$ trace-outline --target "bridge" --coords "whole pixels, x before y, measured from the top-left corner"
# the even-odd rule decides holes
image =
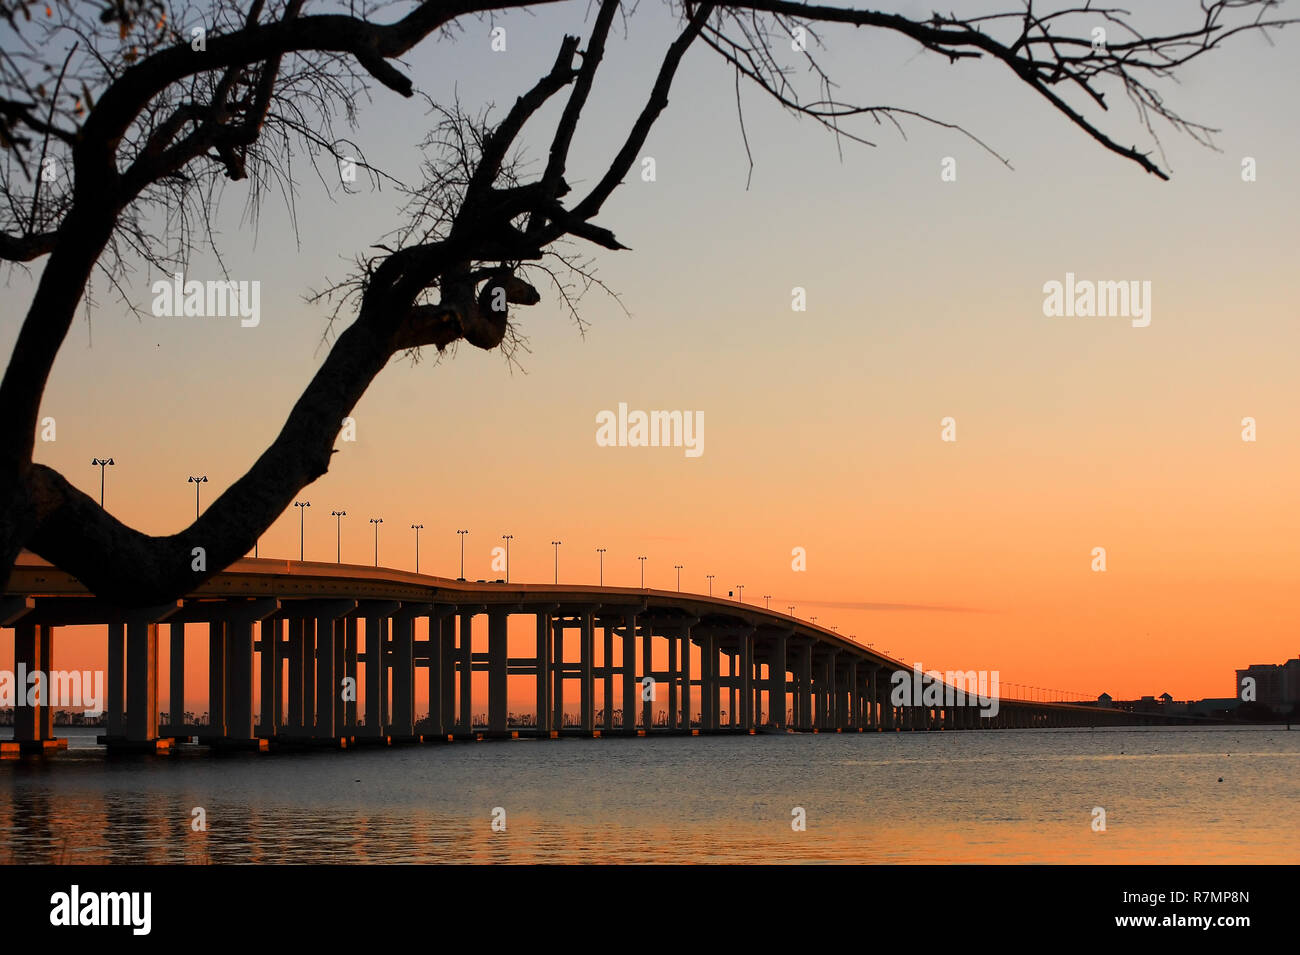
[[[106,732],[97,739],[112,751],[166,753],[175,741],[193,739],[216,748],[263,750],[280,747],[381,745],[483,738],[783,732],[842,732],[1035,728],[1168,722],[1168,718],[1079,704],[1000,698],[993,713],[945,685],[940,699],[894,701],[890,676],[909,666],[807,620],[730,599],[678,592],[628,588],[465,581],[366,566],[251,558],[240,560],[182,599],[149,609],[114,607],[93,596],[77,579],[29,553],[23,553],[0,600],[0,627],[14,629],[15,672],[55,671],[56,633],[62,626],[104,626],[107,634]],[[67,745],[55,735],[49,698],[15,708],[14,739],[0,744],[6,755],[47,752]],[[206,636],[209,681],[207,722],[183,722],[187,627]],[[510,713],[506,693],[510,676],[524,676],[535,689],[535,710],[524,718]],[[536,638],[523,658],[509,656],[508,621],[517,614],[532,618]],[[159,711],[159,642],[165,630],[169,645],[170,712],[164,724]],[[416,720],[416,679],[427,681],[428,713]],[[486,699],[475,699],[472,676],[486,672]],[[576,694],[578,719],[567,719],[567,694]]]

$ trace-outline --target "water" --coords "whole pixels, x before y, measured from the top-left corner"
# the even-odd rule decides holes
[[[376,750],[212,757],[204,751],[109,761],[93,742],[93,731],[69,730],[70,750],[53,760],[0,762],[0,863],[641,862],[885,862],[1300,863],[1299,732],[1270,728],[1023,731],[479,742]],[[1106,832],[1093,832],[1094,806],[1106,810]],[[790,826],[795,806],[806,810],[806,832]],[[191,829],[194,807],[206,811],[206,832]],[[505,810],[505,832],[492,831],[495,808]]]

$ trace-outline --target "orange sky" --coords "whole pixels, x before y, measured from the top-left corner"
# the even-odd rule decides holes
[[[599,256],[600,276],[621,294],[630,318],[597,292],[586,299],[582,337],[546,288],[541,305],[516,315],[532,349],[513,374],[498,356],[467,349],[441,362],[393,363],[356,408],[357,442],[340,443],[329,474],[305,491],[308,559],[333,559],[332,509],[345,508],[344,560],[372,560],[371,516],[382,516],[380,563],[413,568],[412,522],[423,522],[421,569],[455,577],[459,528],[468,528],[467,577],[489,577],[490,547],[511,532],[511,578],[550,581],[553,539],[561,539],[561,580],[596,580],[598,547],[606,547],[606,583],[635,586],[646,554],[648,585],[671,589],[679,562],[684,590],[745,588],[746,600],[787,606],[931,668],[999,669],[1003,681],[1125,698],[1167,691],[1179,698],[1232,695],[1235,668],[1296,656],[1300,522],[1294,495],[1300,464],[1294,226],[1300,207],[1289,167],[1300,152],[1300,128],[1281,119],[1300,87],[1292,53],[1248,39],[1197,65],[1173,94],[1185,112],[1222,128],[1221,153],[1166,139],[1175,181],[1163,184],[1091,143],[989,65],[948,66],[891,41],[828,33],[845,87],[963,123],[1012,159],[1012,172],[952,132],[909,125],[907,141],[878,129],[879,148],[836,151],[831,140],[755,101],[745,116],[759,166],[747,192],[730,75],[699,50],[689,56],[673,103],[645,150],[657,159],[657,181],[630,180],[608,205],[604,220],[633,251]],[[106,504],[120,518],[151,533],[171,532],[193,517],[191,474],[207,474],[207,502],[255,459],[322,358],[323,313],[302,299],[394,224],[392,190],[320,198],[320,185],[304,181],[296,243],[282,210],[269,206],[256,239],[240,218],[243,186],[228,187],[222,235],[232,278],[262,281],[262,321],[133,317],[108,294],[64,346],[41,410],[58,421],[57,440],[38,444],[37,458],[97,495],[95,456],[113,455]],[[552,62],[560,31],[577,29],[582,10],[568,4],[516,22],[510,52],[490,61],[474,35],[411,66],[424,89],[502,103]],[[664,17],[641,10],[577,145],[588,181],[625,126],[628,99],[644,89]],[[625,401],[631,408],[703,411],[705,453],[692,459],[676,448],[598,448],[594,416]],[[1042,286],[1069,273],[1090,279],[1151,281],[1152,320],[1044,317]],[[423,108],[380,95],[361,121],[366,150],[403,173],[414,168]],[[7,353],[32,280],[17,272],[5,291],[1,351]],[[297,556],[299,516],[291,510],[264,537],[262,555]],[[1118,134],[1138,136],[1126,106],[1105,119]],[[211,256],[196,256],[189,274],[216,278]],[[1257,158],[1258,181],[1241,181],[1241,157]],[[957,182],[939,180],[944,156],[958,159]],[[807,571],[791,570],[791,548],[807,548]],[[1240,440],[1244,416],[1257,419],[1258,441]],[[939,440],[944,416],[956,419],[957,442]],[[807,289],[808,311],[791,311],[793,287]],[[1093,547],[1106,547],[1106,573],[1091,570]],[[864,609],[878,603],[949,609]],[[135,284],[147,313],[148,274]]]

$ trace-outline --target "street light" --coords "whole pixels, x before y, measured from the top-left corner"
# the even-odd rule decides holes
[[[737,585],[738,599],[739,602],[743,603],[743,593],[744,585]]]
[[[197,476],[188,476],[188,483],[194,483],[196,491],[196,521],[200,514],[199,491],[199,485],[208,481],[207,476],[195,477]]]
[[[374,527],[374,566],[378,568],[378,536],[379,524],[383,523],[383,518],[372,518],[368,520]]]
[[[462,581],[465,579],[464,574],[464,537],[469,533],[468,530],[456,530],[460,540],[460,574],[458,579]]]
[[[304,560],[305,546],[305,509],[310,506],[310,502],[294,502],[294,506],[300,508],[300,561]]]
[[[677,572],[677,589],[679,593],[681,590],[680,576],[680,572],[683,568],[683,565],[674,565],[674,567]]]
[[[92,461],[92,466],[100,466],[101,470],[101,486],[100,505],[102,510],[104,502],[104,476],[106,466],[112,466],[116,462],[111,458],[103,459],[95,458]]]
[[[795,606],[790,604],[787,609],[788,609],[789,615],[793,617],[794,616]]]
[[[765,609],[770,610],[770,603],[771,595],[764,595],[765,605]]]
[[[331,515],[336,517],[336,563],[341,563],[341,517],[346,515],[347,511],[343,510],[331,511]]]
[[[641,563],[641,589],[645,589],[644,578],[644,574],[645,562],[648,558],[645,556],[638,556],[637,558]]]
[[[600,556],[599,558],[600,564],[600,586],[603,586],[603,556],[607,549],[602,547],[600,548],[596,548],[596,550]]]
[[[554,548],[555,560],[555,583],[558,584],[558,549],[562,542],[558,540],[553,540],[551,543]]]
[[[410,525],[413,530],[415,530],[415,572],[419,574],[419,530],[425,526],[421,523],[414,523]]]
[[[716,575],[706,575],[709,582],[709,596],[712,597],[712,582],[715,576]]]
[[[509,541],[514,538],[512,534],[502,534],[502,539],[506,541],[505,549],[505,582],[509,583]]]

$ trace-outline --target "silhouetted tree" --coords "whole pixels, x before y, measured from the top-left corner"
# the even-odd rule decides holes
[[[0,580],[7,579],[19,550],[27,546],[110,600],[138,606],[176,598],[246,553],[301,489],[326,472],[342,420],[393,356],[426,346],[443,350],[458,342],[509,352],[515,339],[511,307],[536,304],[543,278],[565,302],[593,278],[565,240],[621,251],[623,244],[595,219],[633,165],[663,109],[685,53],[697,45],[724,59],[742,82],[843,138],[865,141],[857,123],[941,122],[901,107],[859,105],[841,97],[817,58],[822,29],[857,27],[897,34],[954,63],[970,59],[995,60],[1101,146],[1166,179],[1151,155],[1116,142],[1097,125],[1108,87],[1122,90],[1155,142],[1158,121],[1206,143],[1212,130],[1175,114],[1155,86],[1236,33],[1277,28],[1291,21],[1270,18],[1277,0],[1210,0],[1174,5],[1191,12],[1167,33],[1142,32],[1122,10],[1085,4],[1043,11],[1041,5],[965,18],[939,14],[917,20],[900,14],[771,0],[674,4],[681,25],[642,101],[628,104],[628,126],[591,188],[576,197],[564,177],[570,149],[620,8],[616,0],[595,3],[584,46],[576,35],[560,38],[554,65],[496,121],[469,117],[455,104],[438,104],[425,182],[411,188],[409,214],[382,246],[361,259],[356,274],[321,295],[348,321],[268,448],[196,521],[170,536],[152,537],[124,525],[53,469],[32,462],[39,405],[54,362],[94,275],[118,288],[133,264],[170,271],[198,243],[207,242],[224,180],[247,180],[254,209],[272,188],[292,197],[297,185],[292,155],[330,163],[362,152],[336,130],[354,121],[354,104],[376,85],[404,97],[416,93],[399,60],[422,45],[449,42],[449,29],[475,14],[543,4],[547,0],[426,0],[390,17],[391,3],[308,4],[303,0],[171,3],[143,0],[0,2],[0,259],[43,265],[0,388]],[[512,159],[522,130],[555,97],[564,97],[541,174],[526,179]],[[192,570],[194,547],[206,549],[207,571]],[[1101,25],[1111,40],[1098,44],[1091,29]],[[198,37],[180,24],[206,24]],[[66,171],[47,182],[46,168]]]

